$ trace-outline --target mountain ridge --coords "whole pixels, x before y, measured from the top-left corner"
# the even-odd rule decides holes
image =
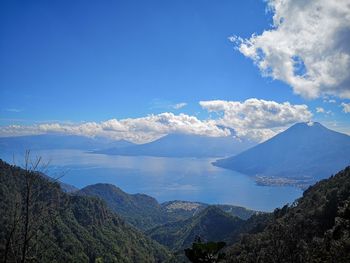
[[[122,148],[111,148],[95,152],[110,155],[142,156],[169,157],[196,157],[200,158],[205,157],[223,157],[238,153],[256,144],[248,140],[240,140],[231,136],[223,137],[212,137],[200,135],[180,134],[169,134],[149,143],[134,145]]]
[[[26,150],[41,150],[64,149],[76,149],[90,151],[106,148],[113,147],[125,147],[133,145],[133,143],[123,140],[116,141],[105,138],[99,137],[91,137],[75,135],[70,135],[59,133],[53,133],[51,134],[28,135],[26,136],[0,137],[0,143],[1,151],[12,152],[17,152],[22,153]]]
[[[67,194],[62,191],[58,183],[50,181],[39,173],[27,171],[15,166],[10,165],[0,160],[0,226],[0,258],[7,256],[8,262],[18,262],[18,257],[22,250],[25,226],[28,226],[28,236],[32,238],[27,240],[28,253],[27,257],[40,262],[102,262],[151,262],[164,261],[172,257],[168,250],[129,225],[118,215],[112,212],[102,200],[92,197]],[[26,200],[30,200],[28,211],[29,224],[25,223],[26,214],[25,209]],[[7,249],[8,240],[12,240],[11,251]],[[26,197],[28,187],[33,187],[29,190],[30,198]]]
[[[301,262],[350,262],[350,165],[329,178],[320,181],[306,190],[301,198],[297,199],[294,203],[275,210],[269,223],[264,227],[254,233],[250,233],[243,235],[239,241],[228,248],[227,262],[255,262],[258,257],[261,262],[284,262],[288,263]]]
[[[147,231],[148,236],[160,243],[166,246],[174,251],[178,251],[190,246],[197,236],[200,236],[202,240],[209,241],[224,241],[229,239],[232,233],[243,224],[244,220],[230,215],[219,208],[214,206],[209,206],[193,217],[159,226]]]
[[[116,186],[111,184],[103,184],[101,183],[88,186],[72,194],[77,195],[81,195],[92,196],[100,198],[115,212],[123,217],[127,222],[141,230],[145,231],[162,224],[184,220],[194,216],[198,213],[210,206],[218,207],[221,210],[233,216],[237,216],[243,219],[247,219],[251,216],[260,212],[247,209],[243,207],[231,205],[223,205],[219,204],[215,205],[211,205],[199,202],[180,201],[178,200],[160,203],[153,197],[143,194],[128,194]]]
[[[306,180],[308,184],[313,183],[318,180],[324,178],[350,164],[350,136],[331,130],[316,122],[312,123],[298,123],[268,140],[249,149],[235,156],[215,161],[213,164],[220,167],[234,170],[252,176],[266,176],[280,178],[285,178],[301,180]]]

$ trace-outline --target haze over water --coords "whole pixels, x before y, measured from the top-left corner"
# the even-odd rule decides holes
[[[215,159],[177,158],[130,156],[111,156],[99,154],[92,154],[77,150],[47,150],[34,152],[32,156],[42,156],[46,161],[50,160],[50,168],[48,174],[54,176],[63,172],[65,173],[62,181],[80,188],[91,184],[102,183],[111,183],[130,193],[143,193],[153,196],[160,202],[175,200],[197,201],[214,204],[216,203],[238,205],[253,209],[264,211],[271,211],[275,208],[292,202],[302,195],[302,191],[294,187],[258,186],[252,178],[236,172],[216,167],[210,163]],[[12,163],[12,156],[2,154],[2,158]]]

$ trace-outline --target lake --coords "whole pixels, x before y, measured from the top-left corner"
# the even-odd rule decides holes
[[[211,162],[216,159],[176,158],[132,156],[113,156],[89,153],[78,150],[46,150],[44,151],[37,151],[31,155],[42,156],[45,161],[50,161],[48,174],[53,177],[63,174],[62,181],[80,188],[94,183],[111,183],[130,193],[143,193],[153,196],[160,202],[172,200],[198,201],[213,204],[229,204],[242,206],[252,209],[263,211],[271,211],[275,208],[291,202],[302,195],[302,191],[294,187],[258,186],[251,177],[232,171],[213,166]],[[13,157],[2,153],[1,158],[12,163]],[[17,157],[17,164],[21,164],[21,158]]]

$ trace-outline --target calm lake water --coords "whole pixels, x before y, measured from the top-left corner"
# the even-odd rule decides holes
[[[153,196],[160,202],[172,200],[179,200],[198,201],[212,204],[216,203],[238,205],[262,211],[271,211],[275,208],[291,202],[302,195],[302,190],[292,187],[278,187],[258,186],[251,177],[232,171],[216,167],[210,164],[215,159],[177,158],[126,156],[112,156],[88,153],[77,150],[51,150],[47,151],[37,151],[31,155],[42,156],[46,161],[51,160],[48,175],[65,174],[62,181],[80,188],[94,183],[109,183],[114,184],[129,193],[143,193]],[[12,163],[13,157],[2,153],[1,158]]]

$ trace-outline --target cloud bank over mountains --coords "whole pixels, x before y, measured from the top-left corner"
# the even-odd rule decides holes
[[[202,120],[199,119],[195,116],[191,116],[183,113],[176,115],[170,112],[154,114],[139,118],[115,119],[99,122],[88,122],[72,124],[58,123],[49,123],[30,125],[13,125],[0,127],[0,136],[11,136],[28,135],[50,133],[58,133],[88,136],[93,137],[98,136],[105,137],[117,140],[123,139],[138,143],[142,143],[154,140],[167,134],[176,133],[202,135],[216,137],[220,137],[232,135],[247,138],[256,141],[266,140],[281,130],[297,122],[306,122],[312,119],[312,114],[306,105],[293,105],[288,102],[281,103],[256,99],[249,99],[243,102],[218,100],[200,102],[201,107],[208,112],[215,112],[217,116]],[[233,129],[235,134],[231,134]]]
[[[257,141],[265,140],[273,136],[278,131],[297,122],[307,122],[311,120],[312,114],[308,109],[308,105],[291,105],[289,102],[279,103],[272,101],[261,100],[252,98],[243,102],[235,101],[213,100],[215,101],[201,101],[200,104],[202,107],[210,112],[222,113],[223,115],[216,120],[216,124],[234,129],[238,137],[247,137]]]
[[[307,98],[315,98],[329,95],[344,98],[350,98],[350,4],[348,0],[339,0],[335,1],[323,0],[310,1],[302,0],[268,0],[269,10],[273,12],[273,27],[259,35],[254,34],[246,40],[236,35],[230,38],[235,44],[237,49],[245,56],[253,60],[264,76],[268,76],[282,81],[290,85],[295,93]]]

